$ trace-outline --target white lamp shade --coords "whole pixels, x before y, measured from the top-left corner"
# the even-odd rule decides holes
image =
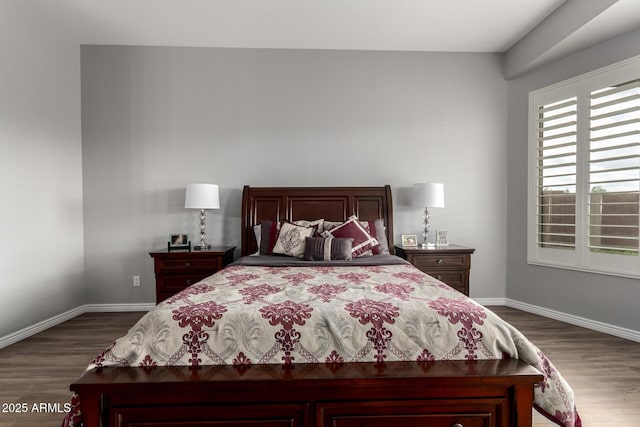
[[[197,184],[188,184],[186,188],[185,201],[185,208],[198,209],[219,209],[220,207],[218,185],[212,184],[203,184],[199,183]]]
[[[413,185],[412,200],[412,206],[426,207],[443,208],[445,207],[444,196],[444,184],[427,182],[428,183],[418,183]]]

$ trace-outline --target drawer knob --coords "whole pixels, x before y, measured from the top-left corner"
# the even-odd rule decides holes
[[[441,259],[437,259],[437,264],[442,264],[443,260]],[[457,426],[455,425],[452,427],[456,427],[460,426],[461,427],[463,426],[457,425]]]
[[[436,276],[437,281],[438,280],[442,280],[442,276],[441,275],[437,275],[439,276]]]
[[[189,262],[185,262],[185,266],[188,267],[192,264]]]
[[[187,285],[191,285],[192,283],[191,279],[187,279],[186,282]]]
[[[453,427],[464,427],[463,425],[459,423],[456,423],[451,426]]]

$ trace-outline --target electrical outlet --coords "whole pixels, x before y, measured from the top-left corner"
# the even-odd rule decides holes
[[[134,275],[133,278],[133,286],[135,287],[139,287],[141,284],[140,280],[140,276],[138,275]]]

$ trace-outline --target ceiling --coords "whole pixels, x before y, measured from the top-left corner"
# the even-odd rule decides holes
[[[588,3],[602,3],[604,11],[595,17],[590,17],[568,37],[562,37],[564,49],[578,49],[640,25],[640,0],[500,0],[0,0],[21,2],[82,44],[275,48],[383,50],[469,52],[506,52],[542,21],[564,3],[574,3],[575,8]]]

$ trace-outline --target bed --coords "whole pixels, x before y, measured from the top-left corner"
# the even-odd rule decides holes
[[[62,422],[66,426],[172,426],[409,427],[531,427],[533,407],[560,426],[580,427],[572,390],[544,355],[516,330],[477,303],[393,255],[393,221],[391,187],[244,187],[242,200],[241,258],[226,268],[161,303],[91,362],[84,374],[70,386],[72,409]]]

